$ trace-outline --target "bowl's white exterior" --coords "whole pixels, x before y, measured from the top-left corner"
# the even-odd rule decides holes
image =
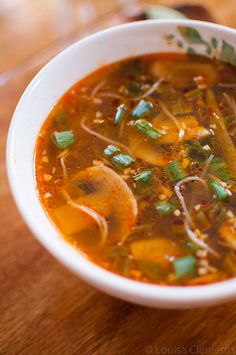
[[[39,131],[46,117],[59,98],[76,82],[100,66],[128,57],[151,53],[167,51],[177,51],[176,47],[167,47],[162,35],[167,32],[176,34],[176,25],[186,25],[186,21],[164,20],[160,21],[146,21],[123,25],[97,33],[73,45],[58,55],[45,66],[32,81],[22,96],[15,111],[9,132],[7,147],[7,166],[10,185],[17,205],[28,226],[39,241],[59,260],[67,267],[84,280],[99,289],[109,294],[122,299],[139,304],[152,307],[175,308],[186,308],[212,305],[236,298],[236,278],[220,283],[206,286],[182,287],[156,286],[133,281],[108,272],[93,264],[80,253],[62,239],[47,217],[41,205],[37,196],[34,174],[34,152],[35,142]],[[236,31],[222,26],[196,21],[188,21],[188,25],[194,27],[207,38],[213,35],[217,38],[228,40],[231,44],[236,44]]]

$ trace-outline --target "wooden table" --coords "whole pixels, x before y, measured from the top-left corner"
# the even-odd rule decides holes
[[[79,280],[48,254],[32,236],[16,209],[8,187],[5,169],[5,148],[7,132],[14,108],[25,87],[42,65],[56,53],[74,41],[92,32],[121,22],[127,14],[136,12],[143,1],[101,0],[0,0],[0,7],[0,230],[0,354],[122,354],[236,354],[236,304],[234,303],[207,309],[180,311],[154,310],[132,305],[112,298],[93,289]],[[202,0],[197,3],[206,5],[218,22],[235,26],[236,10],[235,0]],[[163,0],[158,3],[172,5],[183,4],[182,0]],[[197,2],[188,0],[188,4]]]

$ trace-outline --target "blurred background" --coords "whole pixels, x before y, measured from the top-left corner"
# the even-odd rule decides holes
[[[47,253],[32,236],[19,214],[12,199],[7,180],[5,164],[5,148],[9,124],[16,105],[26,86],[41,67],[58,52],[79,39],[99,30],[125,22],[158,17],[163,17],[163,10],[158,6],[168,6],[190,18],[205,20],[236,27],[236,0],[9,0],[0,0],[0,228],[0,354],[147,354],[150,349],[159,349],[163,346],[180,345],[187,347],[193,344],[201,346],[225,346],[226,350],[234,344],[236,348],[235,333],[236,308],[232,303],[215,308],[186,311],[172,311],[151,310],[121,302],[92,289],[74,276]],[[194,353],[205,354],[210,352],[196,350]],[[174,12],[168,12],[167,16],[172,16]]]
[[[0,73],[14,67],[34,55],[36,55],[50,47],[55,48],[55,51],[86,34],[102,27],[107,27],[123,21],[130,20],[137,15],[141,14],[142,10],[148,5],[162,5],[174,7],[181,10],[188,8],[187,12],[192,17],[210,19],[217,22],[231,26],[236,26],[236,4],[235,0],[145,0],[141,1],[137,0],[0,0]],[[193,9],[190,8],[194,5]]]

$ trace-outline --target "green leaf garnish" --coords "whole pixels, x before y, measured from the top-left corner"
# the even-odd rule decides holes
[[[118,106],[114,120],[114,124],[117,125],[119,124],[124,116],[125,112],[126,112],[126,108],[124,104],[123,104],[119,106]]]
[[[173,262],[174,267],[175,271],[175,276],[176,274],[177,279],[183,278],[187,276],[192,276],[196,274],[197,266],[197,262],[196,258],[190,255],[191,256],[183,256],[185,257],[176,258]]]
[[[133,110],[132,115],[132,116],[136,118],[140,117],[146,114],[152,110],[153,106],[154,105],[150,102],[143,100],[141,100]]]
[[[165,131],[157,129],[155,129],[151,123],[146,120],[142,119],[138,119],[140,120],[135,121],[134,126],[135,127],[140,131],[144,133],[150,138],[154,140],[158,139],[159,138],[164,135],[165,135]]]
[[[120,149],[116,146],[111,144],[109,145],[108,145],[105,149],[103,153],[105,157],[110,157],[120,152]]]
[[[180,163],[177,161],[173,161],[169,163],[163,168],[165,174],[170,181],[176,181],[174,182],[181,180],[186,176],[184,172],[180,166]]]
[[[72,131],[64,131],[60,132],[54,132],[53,135],[54,141],[56,145],[59,149],[65,149],[74,144],[75,140],[75,139],[74,135]]]
[[[122,169],[126,168],[127,167],[131,164],[135,162],[135,159],[129,155],[127,154],[118,154],[114,156],[113,156],[111,160],[111,161],[117,168]]]
[[[209,184],[212,189],[216,194],[219,200],[223,201],[228,199],[229,198],[229,194],[227,190],[218,182],[215,180],[211,179],[209,182]]]

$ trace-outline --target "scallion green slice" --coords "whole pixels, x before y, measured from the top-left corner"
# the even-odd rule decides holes
[[[180,164],[178,161],[173,161],[169,163],[163,168],[165,174],[170,181],[176,181],[174,182],[181,180],[186,176],[183,170],[181,169]]]
[[[63,131],[59,132],[55,132],[53,133],[54,141],[56,145],[59,149],[63,149],[67,148],[73,144],[74,144],[75,140],[75,139],[74,135],[72,131]]]
[[[135,159],[129,155],[127,154],[118,154],[114,156],[113,156],[111,160],[111,161],[117,168],[122,169],[126,168],[127,167],[131,164],[135,162]]]
[[[116,146],[111,144],[107,146],[103,152],[104,156],[106,157],[110,157],[120,152],[120,149]]]
[[[116,114],[114,120],[114,124],[117,125],[121,122],[122,118],[123,118],[126,111],[126,108],[124,104],[123,104],[119,106],[118,105],[116,112]]]
[[[229,194],[225,188],[219,183],[215,180],[211,179],[209,182],[209,184],[212,189],[216,194],[219,200],[227,200],[229,198]]]
[[[155,202],[154,208],[155,206],[155,209],[158,213],[160,216],[167,215],[171,213],[176,209],[176,205],[170,202],[166,201],[160,201],[156,203]]]
[[[135,118],[137,118],[142,116],[146,114],[152,110],[153,106],[154,105],[150,102],[143,100],[141,100],[133,110],[132,112],[132,116]]]
[[[146,120],[142,119],[140,119],[134,122],[134,126],[140,131],[144,133],[150,138],[154,140],[158,139],[159,138],[164,135],[165,135],[165,131],[157,129],[155,129],[151,123]]]
[[[189,256],[179,257],[181,258],[176,258],[173,262],[174,267],[175,271],[175,274],[178,280],[179,279],[188,276],[194,276],[192,275],[196,274],[197,264],[196,258],[190,255]]]
[[[152,180],[152,174],[151,170],[146,170],[138,174],[133,177],[134,180],[138,186],[147,186],[151,184]]]

